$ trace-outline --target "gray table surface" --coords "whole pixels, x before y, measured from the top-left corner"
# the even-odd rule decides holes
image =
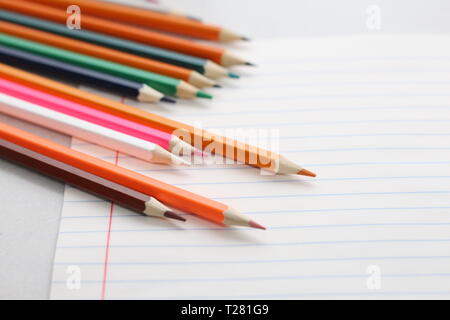
[[[343,34],[358,34],[371,32],[392,33],[450,33],[450,2],[446,0],[385,0],[381,1],[355,0],[277,0],[167,0],[162,2],[173,7],[203,17],[208,21],[228,26],[235,30],[240,30],[254,39],[262,38],[296,36],[325,36]],[[64,185],[0,159],[0,299],[48,299],[49,293],[54,251],[56,243],[63,197]],[[70,142],[69,137],[1,115],[0,120],[66,145]],[[366,25],[366,10],[369,5],[378,5],[381,10],[381,29],[376,31],[368,29]]]

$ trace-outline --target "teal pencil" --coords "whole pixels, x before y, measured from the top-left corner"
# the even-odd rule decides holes
[[[217,78],[227,76],[233,78],[240,78],[236,74],[229,72],[224,68],[209,60],[192,56],[131,41],[91,31],[83,30],[72,30],[63,25],[37,18],[12,12],[7,10],[0,10],[0,19],[25,26],[84,41],[101,45],[145,57],[150,58],[194,70],[210,78]]]

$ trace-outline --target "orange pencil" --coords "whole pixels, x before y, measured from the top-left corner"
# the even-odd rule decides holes
[[[110,21],[105,19],[95,17],[82,13],[82,28],[131,40],[183,53],[208,59],[225,66],[230,66],[240,64],[245,64],[250,65],[252,64],[224,49],[199,43],[181,38],[160,33],[141,28]],[[17,0],[13,1],[7,0],[0,0],[0,7],[9,10],[53,21],[65,25],[67,21],[68,16],[65,10],[39,4],[22,0]]]
[[[235,160],[279,174],[296,174],[314,177],[315,174],[282,156],[275,153],[271,152],[216,135],[211,133],[174,120],[138,109],[112,100],[89,93],[40,76],[15,68],[0,63],[0,77],[79,103],[110,114],[122,117],[171,134],[175,132],[185,132],[190,141],[186,141],[198,148],[207,149],[212,145],[216,146],[213,152]]]
[[[119,4],[115,4],[103,1],[87,0],[34,0],[34,2],[56,7],[61,9],[65,9],[71,5],[78,5],[82,12],[90,15],[105,18],[114,17],[115,20],[126,23],[138,25],[150,28],[183,35],[207,40],[220,41],[225,42],[239,40],[248,40],[248,39],[226,29],[220,27],[194,21],[179,17],[174,16],[127,6]]]
[[[201,196],[151,178],[130,170],[121,167],[58,144],[27,132],[5,124],[0,123],[0,138],[30,150],[85,171],[118,184],[154,197],[165,204],[186,212],[193,213],[211,221],[228,225],[237,225],[263,229],[265,228],[241,214],[233,208],[221,203]]]
[[[187,81],[197,87],[208,87],[216,85],[215,82],[192,70],[157,61],[116,50],[96,45],[47,32],[3,21],[0,21],[0,32],[42,43],[96,57],[135,67],[141,69],[169,76],[175,78]]]

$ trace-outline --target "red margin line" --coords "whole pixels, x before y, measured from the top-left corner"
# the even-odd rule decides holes
[[[105,300],[106,290],[106,286],[108,270],[109,251],[110,245],[111,230],[112,224],[112,220],[114,208],[114,202],[111,202],[109,217],[107,236],[105,248],[105,251],[104,266],[102,283],[101,294],[101,300]],[[117,151],[116,150],[115,159],[115,165],[118,165],[119,152]],[[125,103],[125,96],[124,96],[122,97],[121,98],[121,103]]]
[[[114,202],[111,202],[110,210],[109,215],[109,219],[107,235],[105,249],[105,253],[104,266],[102,283],[101,300],[105,300],[106,286],[107,279],[108,263],[109,258],[110,238],[111,234],[112,220],[114,208]],[[118,161],[118,156],[119,152],[116,151],[115,161],[115,165],[117,165]]]

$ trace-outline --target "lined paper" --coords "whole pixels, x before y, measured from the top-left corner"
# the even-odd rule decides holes
[[[316,179],[294,176],[263,175],[259,170],[240,164],[212,164],[178,168],[151,164],[75,139],[71,142],[73,148],[233,206],[268,227],[267,231],[245,228],[221,228],[190,215],[187,224],[145,217],[67,186],[54,264],[51,299],[204,299],[395,298],[450,298],[450,38],[445,36],[418,35],[372,36],[283,39],[251,42],[251,46],[233,49],[259,64],[257,68],[238,68],[243,79],[223,81],[224,89],[209,90],[216,96],[213,101],[180,102],[176,105],[145,105],[117,96],[108,96],[172,118],[221,132],[227,129],[253,129],[276,130],[279,137],[276,147],[280,152],[318,174]]]

